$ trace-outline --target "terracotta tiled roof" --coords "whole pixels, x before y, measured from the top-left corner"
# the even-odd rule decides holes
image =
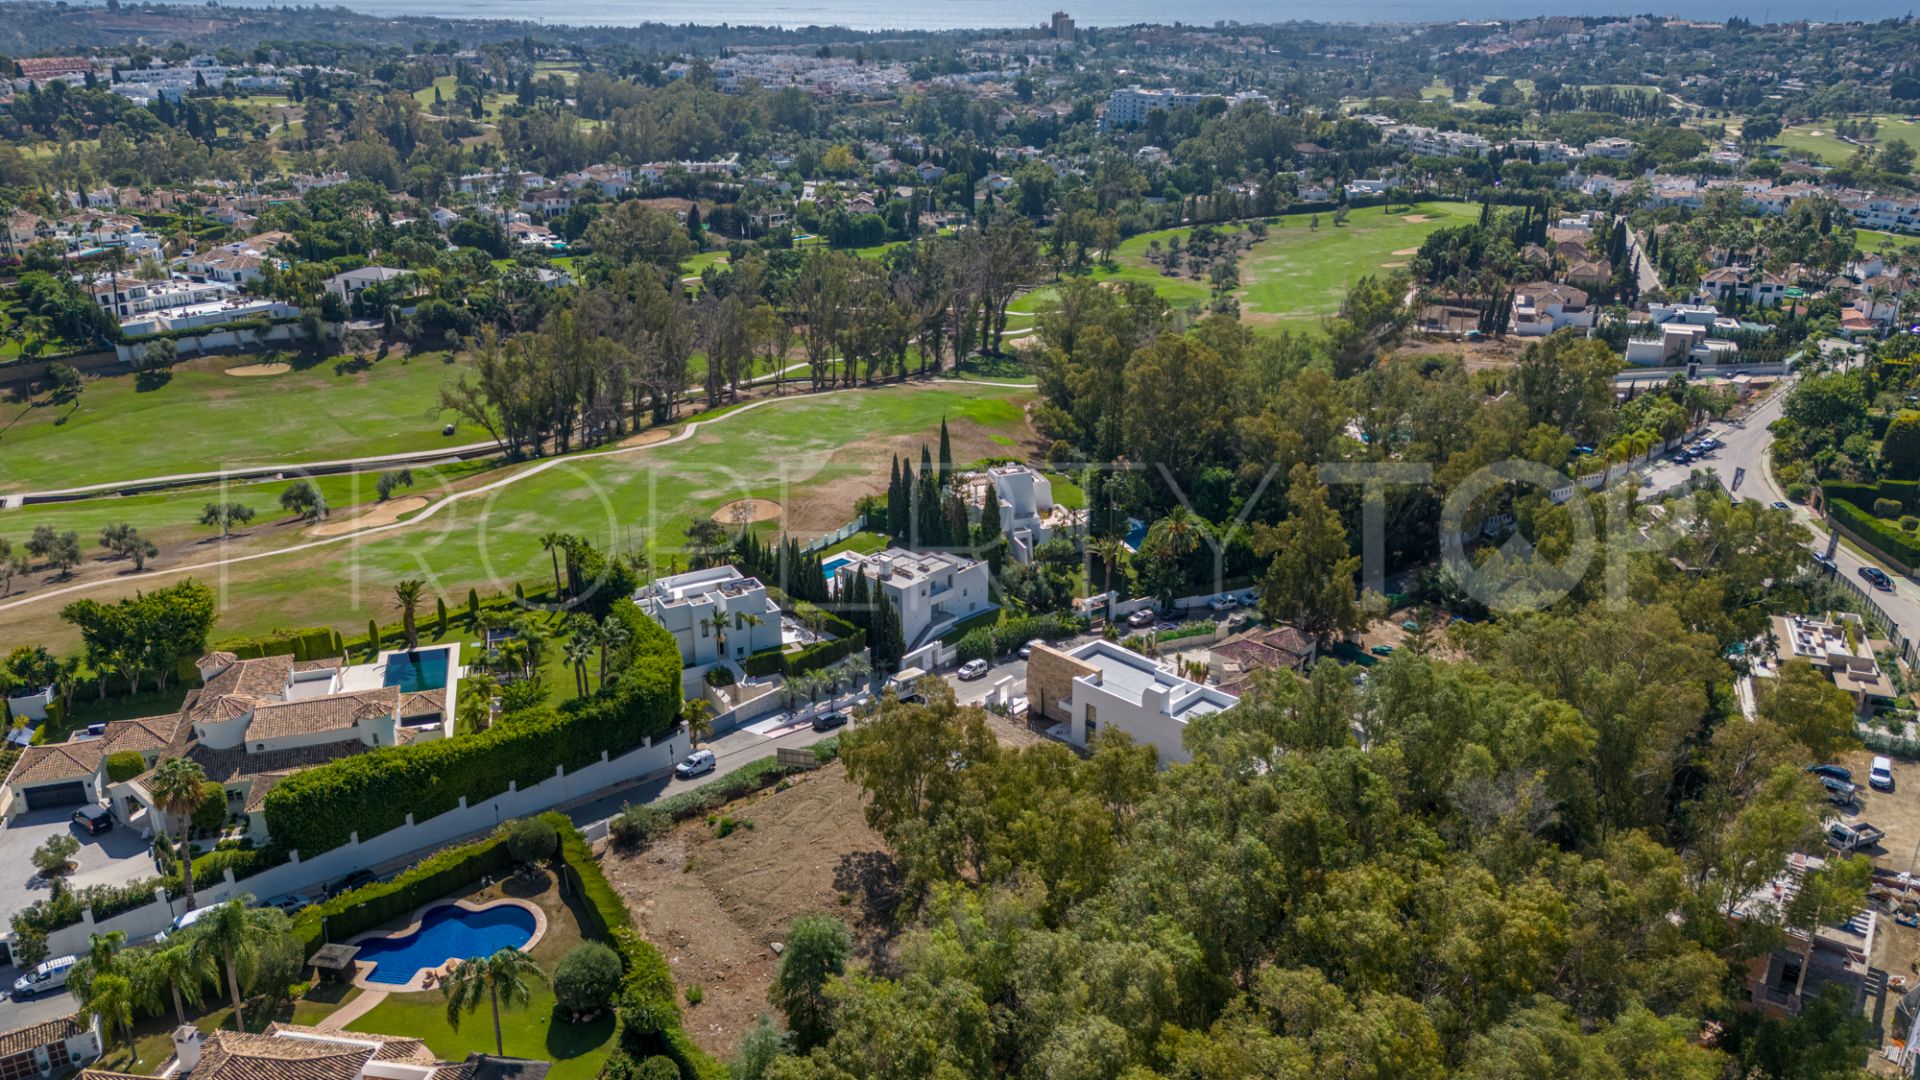
[[[222,699],[238,696],[262,701],[280,698],[294,669],[294,661],[289,655],[235,661],[188,698],[182,713],[190,721],[198,722],[231,719],[246,711],[236,712],[222,703]]]
[[[373,1058],[374,1048],[361,1041],[353,1042],[298,1038],[217,1030],[209,1034],[199,1063],[193,1071],[194,1080],[356,1080],[366,1062]]]
[[[103,740],[96,739],[75,743],[60,743],[26,748],[8,778],[8,783],[13,786],[79,779],[95,774],[106,752]]]
[[[437,715],[444,716],[446,706],[444,689],[431,689],[421,691],[405,693],[401,697],[398,715],[403,718]]]
[[[234,664],[238,659],[235,653],[225,651],[212,651],[200,659],[197,663],[197,667],[226,666]]]
[[[108,754],[126,751],[157,751],[169,746],[179,725],[179,715],[109,722],[101,740]]]
[[[85,1029],[69,1016],[14,1030],[0,1033],[0,1058],[30,1051],[40,1047],[52,1045],[82,1033]]]
[[[368,720],[394,716],[400,702],[400,691],[395,687],[382,687],[372,690],[284,702],[264,703],[257,707],[247,730],[247,739],[251,741],[350,729]]]
[[[266,1032],[267,1036],[290,1035],[315,1036],[326,1039],[345,1039],[360,1041],[378,1040],[380,1044],[373,1056],[373,1060],[425,1064],[432,1064],[440,1061],[420,1039],[408,1037],[367,1034],[278,1022],[269,1025]]]

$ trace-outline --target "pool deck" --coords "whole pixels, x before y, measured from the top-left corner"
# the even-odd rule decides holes
[[[515,898],[501,898],[485,903],[477,903],[464,899],[434,901],[414,911],[408,925],[400,930],[383,932],[377,931],[357,935],[348,943],[357,945],[373,940],[404,937],[419,931],[426,914],[433,909],[446,906],[455,906],[474,912],[489,910],[503,905],[518,907],[533,915],[534,928],[527,942],[520,946],[521,951],[531,950],[544,936],[549,925],[544,909],[529,901]],[[430,975],[437,981],[461,957],[452,958],[435,969],[421,968],[404,984],[370,981],[367,974],[377,966],[376,961],[356,961],[356,973],[352,984],[365,991],[382,992],[421,992],[435,988],[426,982]]]

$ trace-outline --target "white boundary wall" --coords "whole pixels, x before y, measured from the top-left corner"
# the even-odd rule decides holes
[[[416,824],[410,814],[406,825],[363,841],[356,836],[347,844],[303,861],[297,852],[289,862],[236,882],[229,873],[221,880],[196,883],[196,904],[204,907],[244,893],[261,898],[307,889],[359,869],[430,851],[471,836],[490,832],[501,822],[538,813],[608,788],[666,770],[691,749],[683,730],[676,730],[664,740],[648,743],[616,759],[603,754],[601,760],[570,773],[557,767],[553,777],[522,790],[515,786],[492,798],[472,804],[462,795],[458,807]],[[167,901],[163,890],[156,889],[156,902],[97,922],[86,908],[80,922],[48,935],[49,956],[85,953],[91,934],[119,930],[136,943],[161,931],[184,909],[184,900]]]

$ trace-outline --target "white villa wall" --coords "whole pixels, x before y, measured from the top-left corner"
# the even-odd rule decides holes
[[[607,788],[666,770],[691,749],[683,730],[614,759],[603,754],[600,761],[569,773],[557,768],[554,777],[524,789],[514,787],[498,796],[472,804],[463,796],[457,808],[421,822],[414,822],[365,840],[354,841],[303,861],[296,852],[293,861],[236,882],[229,872],[222,880],[196,884],[196,899],[203,907],[246,892],[260,898],[304,890],[363,868],[430,851],[467,837],[491,831],[501,822],[538,813]],[[83,910],[81,922],[47,935],[50,955],[85,952],[91,934],[123,930],[131,943],[143,940],[165,928],[184,908],[182,900],[167,904],[163,892],[157,892],[156,902],[105,920],[93,921],[91,909]]]

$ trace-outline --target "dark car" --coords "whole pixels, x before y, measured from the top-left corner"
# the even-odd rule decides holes
[[[333,897],[343,894],[361,886],[377,880],[377,875],[369,869],[361,868],[350,873],[327,888],[327,897]]]
[[[1806,767],[1806,772],[1825,778],[1829,778],[1845,782],[1851,782],[1851,770],[1845,767],[1835,764],[1817,764]]]
[[[817,732],[824,732],[834,730],[847,725],[850,719],[849,714],[842,711],[834,711],[817,716],[812,722],[812,729]]]
[[[111,811],[106,807],[95,805],[88,805],[76,810],[72,816],[73,823],[83,832],[89,835],[96,835],[112,830],[116,823]]]
[[[1828,801],[1837,805],[1848,805],[1856,799],[1857,788],[1852,783],[1834,778],[1830,776],[1822,776],[1821,781],[1827,792]]]
[[[1858,572],[1861,577],[1867,581],[1875,588],[1882,591],[1893,591],[1893,582],[1888,575],[1877,567],[1871,566],[1862,566]]]

